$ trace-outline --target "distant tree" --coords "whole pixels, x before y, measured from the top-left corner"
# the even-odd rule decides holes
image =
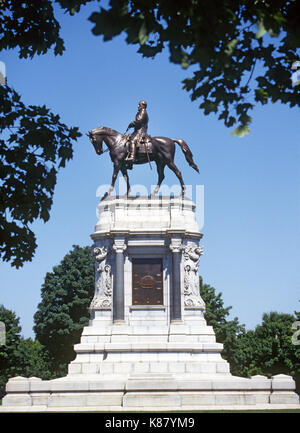
[[[294,376],[299,381],[300,367],[300,353],[299,346],[292,344],[292,336],[295,331],[291,328],[296,319],[293,315],[275,312],[263,313],[262,323],[256,326],[255,330],[251,330],[239,337],[238,342],[237,360],[239,367],[239,371],[241,375],[248,376],[259,374],[270,376],[278,374],[286,374]]]
[[[294,312],[296,320],[294,321],[295,328],[293,327],[293,334],[295,341],[292,343],[294,344],[295,356],[298,361],[298,365],[300,362],[300,333],[299,335],[300,327],[300,311],[296,311]],[[298,394],[300,395],[300,367],[296,369],[295,376],[294,376],[296,381]],[[296,331],[298,333],[295,335]]]
[[[292,343],[292,336],[295,331],[292,326],[296,321],[300,321],[300,313],[295,311],[295,315],[274,312],[264,313],[261,324],[257,325],[255,329],[246,331],[244,325],[240,325],[236,317],[232,320],[228,320],[229,312],[232,307],[224,307],[224,303],[222,299],[222,293],[217,294],[214,288],[202,282],[202,278],[200,276],[200,294],[206,304],[206,308],[205,317],[208,325],[213,326],[216,336],[216,340],[224,345],[222,356],[230,363],[231,373],[237,376],[249,377],[258,374],[265,375],[269,377],[277,374],[287,374],[293,376],[296,381],[297,386],[297,390],[300,394],[300,345],[296,345]]]
[[[202,278],[200,276],[200,294],[206,305],[205,318],[208,325],[213,327],[216,337],[216,341],[223,344],[224,348],[222,352],[222,357],[230,363],[232,373],[235,374],[237,368],[236,361],[236,353],[239,348],[238,343],[238,337],[245,334],[245,325],[240,324],[237,316],[230,321],[228,317],[230,313],[231,306],[227,307],[224,307],[224,302],[222,298],[222,293],[216,294],[216,289],[207,284],[203,284]]]
[[[20,335],[21,329],[19,322],[20,320],[13,311],[7,309],[2,305],[0,305],[0,321],[5,324],[6,332],[5,344],[0,346],[0,398],[4,395],[5,385],[9,378],[17,376],[30,377],[34,376],[44,379],[51,378],[51,374],[48,368],[48,363],[42,345],[37,341],[33,341],[31,338],[25,339]]]
[[[18,344],[17,349],[17,364],[15,367],[15,374],[25,377],[38,377],[44,379],[49,379],[53,376],[49,369],[49,363],[43,346],[39,342],[39,341],[28,338],[26,339],[22,338]]]
[[[89,247],[85,247],[73,246],[73,249],[64,257],[59,265],[54,267],[52,272],[47,273],[42,287],[41,294],[42,299],[34,316],[34,329],[37,339],[45,348],[49,357],[51,371],[58,375],[65,375],[68,363],[75,357],[75,353],[73,349],[74,344],[79,342],[83,327],[88,324],[89,318],[89,306],[94,293],[94,262]]]
[[[0,321],[4,323],[6,332],[5,341],[5,345],[0,345],[0,388],[3,388],[9,377],[15,376],[16,369],[17,363],[17,348],[21,338],[20,332],[21,332],[20,320],[13,311],[7,309],[2,305],[0,305]]]

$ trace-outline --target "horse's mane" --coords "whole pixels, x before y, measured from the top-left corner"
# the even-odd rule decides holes
[[[111,128],[103,126],[102,126],[95,128],[90,132],[94,134],[101,133],[105,132],[105,134],[114,136],[118,134],[119,134],[119,132]]]

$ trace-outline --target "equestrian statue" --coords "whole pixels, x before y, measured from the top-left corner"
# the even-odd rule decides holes
[[[151,160],[156,163],[158,178],[158,182],[152,194],[157,193],[164,178],[164,170],[166,165],[172,170],[179,180],[183,196],[185,191],[185,185],[181,173],[174,162],[175,150],[175,144],[178,144],[183,152],[189,165],[199,173],[199,169],[193,160],[193,156],[189,147],[185,141],[181,139],[172,139],[165,137],[150,137],[147,133],[149,117],[146,110],[147,106],[146,101],[140,101],[138,105],[138,111],[134,120],[128,126],[125,135],[111,128],[102,126],[94,129],[87,134],[94,147],[97,154],[100,155],[104,153],[103,148],[103,141],[106,145],[113,165],[113,173],[111,185],[108,192],[107,191],[101,200],[105,199],[113,190],[119,172],[120,170],[126,182],[128,195],[130,191],[129,179],[127,170],[132,168],[133,164],[142,164],[149,163],[151,168]],[[135,129],[132,134],[126,135],[127,131],[131,128]]]

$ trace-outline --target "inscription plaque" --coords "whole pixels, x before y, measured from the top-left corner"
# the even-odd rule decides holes
[[[163,272],[162,259],[158,258],[134,258],[132,261],[132,305],[163,305]]]

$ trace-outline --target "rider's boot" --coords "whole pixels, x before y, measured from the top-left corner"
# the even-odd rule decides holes
[[[130,155],[125,159],[129,162],[133,162],[132,163],[135,161],[136,149],[136,143],[132,143],[131,149],[130,151]]]

